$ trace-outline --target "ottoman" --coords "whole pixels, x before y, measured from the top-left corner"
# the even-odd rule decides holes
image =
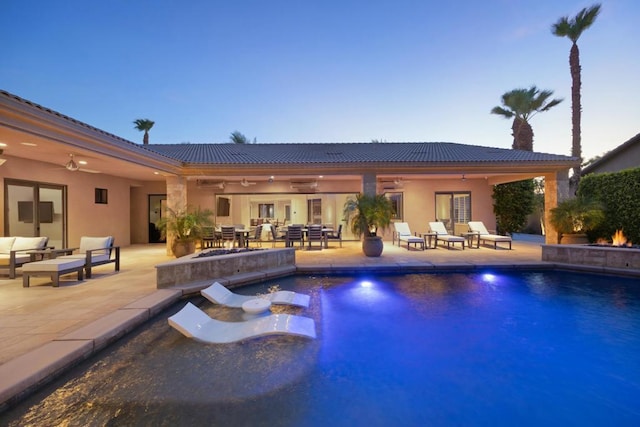
[[[73,259],[55,258],[35,262],[31,262],[23,265],[22,269],[23,275],[23,287],[29,287],[29,280],[31,276],[49,276],[54,287],[58,287],[60,275],[76,272],[79,282],[85,278],[83,273],[85,264],[85,259]]]

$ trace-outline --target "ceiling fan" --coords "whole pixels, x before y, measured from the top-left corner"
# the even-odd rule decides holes
[[[90,173],[100,173],[100,171],[93,170],[89,169],[81,168],[80,167],[78,163],[83,163],[82,161],[78,162],[77,163],[74,159],[74,155],[73,154],[69,154],[70,158],[68,162],[64,164],[64,168],[68,170],[69,171],[74,172],[78,171]]]
[[[252,185],[256,185],[258,183],[249,181],[245,178],[238,182],[228,182],[228,184],[239,184],[244,187],[248,187]]]

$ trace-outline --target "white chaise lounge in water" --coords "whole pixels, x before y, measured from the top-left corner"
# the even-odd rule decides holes
[[[246,296],[233,293],[217,281],[205,289],[201,290],[201,294],[206,298],[213,303],[235,308],[241,308],[244,302],[258,298],[263,298],[267,299],[273,304],[283,304],[304,307],[308,307],[310,298],[308,295],[296,293],[291,291],[279,291],[259,296]]]
[[[200,342],[217,344],[230,343],[268,335],[291,335],[309,338],[316,338],[315,323],[313,319],[301,316],[285,314],[273,314],[266,316],[258,317],[239,322],[227,322],[214,319],[188,301],[183,309],[167,319],[169,325],[188,337]]]

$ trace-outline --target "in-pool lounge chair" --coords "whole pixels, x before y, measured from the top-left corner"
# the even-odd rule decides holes
[[[394,244],[397,239],[397,241],[399,246],[401,246],[401,242],[406,242],[408,251],[410,248],[410,244],[414,244],[416,248],[419,244],[422,250],[424,250],[424,239],[420,237],[413,235],[410,230],[409,226],[407,222],[394,222],[394,226],[395,230],[394,235]]]
[[[201,294],[206,298],[213,303],[235,308],[241,308],[244,302],[258,298],[257,296],[249,296],[233,293],[217,281],[207,288],[201,290]],[[310,299],[308,295],[296,293],[291,291],[278,291],[273,293],[265,294],[263,297],[270,300],[272,304],[281,304],[298,306],[303,307],[308,307]]]
[[[510,250],[512,247],[512,241],[511,237],[489,233],[482,221],[469,221],[468,223],[469,231],[473,233],[478,233],[478,242],[481,243],[486,244],[486,242],[492,242],[494,246],[494,249],[497,249],[497,243],[500,242],[508,243]]]
[[[448,249],[451,249],[451,245],[459,242],[462,246],[463,251],[465,247],[466,238],[449,234],[443,222],[435,221],[437,222],[429,222],[430,231],[436,234],[435,239],[436,237],[435,245],[437,248],[438,241],[446,242]]]
[[[201,342],[218,344],[235,342],[268,335],[291,335],[312,338],[316,337],[314,320],[306,317],[286,314],[273,314],[238,322],[227,322],[214,319],[188,301],[183,309],[167,319],[169,325],[188,337]]]

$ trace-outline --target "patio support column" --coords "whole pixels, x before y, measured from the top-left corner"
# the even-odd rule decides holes
[[[362,175],[362,190],[363,194],[374,196],[376,195],[376,189],[377,185],[376,181],[377,177],[375,173],[367,173]]]
[[[568,170],[545,175],[545,210],[544,214],[545,234],[545,244],[558,244],[560,237],[558,233],[550,224],[550,213],[551,209],[557,206],[559,202],[568,198],[569,196],[569,189]]]
[[[177,176],[166,177],[167,195],[167,207],[175,211],[186,209],[188,205],[187,200],[187,181],[185,177]],[[169,234],[166,239],[167,247],[166,246],[167,255],[172,255],[171,247],[174,239],[173,235]]]

